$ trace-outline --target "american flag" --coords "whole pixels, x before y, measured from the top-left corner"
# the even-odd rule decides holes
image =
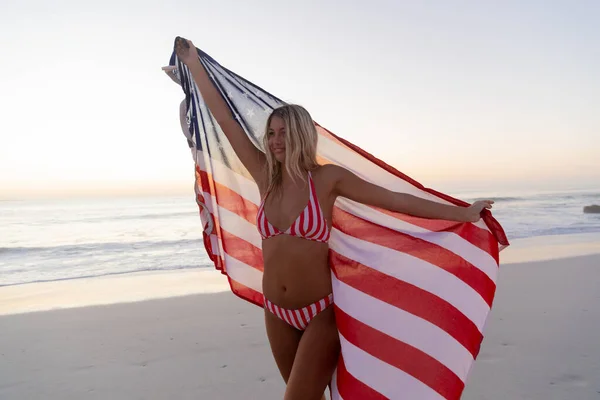
[[[483,338],[483,328],[494,298],[499,262],[499,249],[509,244],[502,228],[487,210],[479,223],[467,223],[424,219],[376,208],[341,198],[335,203],[330,243],[330,259],[336,318],[341,344],[341,354],[331,387],[331,399],[459,399]],[[179,82],[185,94],[181,109],[182,125],[195,162],[195,190],[201,218],[205,248],[216,268],[226,275],[233,293],[263,308],[261,285],[263,270],[261,239],[254,223],[261,197],[254,181],[235,154],[227,139],[205,104],[187,68],[173,53],[170,61],[172,77]],[[345,167],[364,179],[392,190],[447,204],[463,206],[467,203],[427,188],[349,142],[317,125],[319,135],[318,158],[321,163],[332,163]],[[273,109],[285,102],[222,66],[199,49],[199,58],[236,119],[259,149],[267,118]]]

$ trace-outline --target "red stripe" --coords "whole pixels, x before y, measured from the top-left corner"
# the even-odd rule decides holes
[[[387,398],[367,385],[357,379],[347,371],[342,354],[340,355],[337,366],[337,387],[339,393],[344,400],[386,400]]]
[[[297,232],[302,236],[304,236],[304,228],[303,230],[305,220],[306,218],[305,214],[305,210],[303,210],[300,214],[297,226]]]
[[[430,242],[370,222],[341,210],[338,211],[345,213],[343,217],[336,218],[334,226],[341,231],[353,237],[407,254],[432,264],[454,275],[477,291],[487,303],[491,307],[496,287],[495,283],[482,271],[461,257],[445,248]]]
[[[348,258],[334,251],[330,251],[330,258],[336,278],[342,282],[360,291],[428,321],[442,329],[460,343],[476,358],[479,351],[483,336],[475,324],[451,304],[433,294],[408,283],[382,273]]]
[[[464,387],[464,382],[449,369],[437,360],[422,351],[368,326],[347,314],[336,306],[336,323],[340,333],[346,340],[374,357],[399,369],[419,380],[448,399],[459,399]]]
[[[256,247],[247,241],[222,228],[221,227],[223,249],[227,254],[236,259],[262,272],[264,269],[262,252],[260,248]]]
[[[289,228],[290,232],[291,235],[295,235],[297,234],[296,229],[297,218],[290,226]]]
[[[297,313],[295,312],[298,310],[293,310],[291,311],[294,317],[294,319],[297,329],[302,330],[304,330],[301,320],[299,318]]]
[[[295,319],[296,322],[299,330],[305,330],[302,319],[300,315],[300,310],[298,309],[294,309],[293,312]]]
[[[306,232],[307,236],[312,237],[316,232],[317,219],[316,218],[316,211],[315,207],[313,203],[311,203],[310,205],[309,203],[308,214],[309,220],[308,227]]]
[[[206,192],[209,187],[214,190],[208,191],[213,195],[214,195],[219,206],[233,212],[242,218],[254,224],[256,223],[256,219],[258,208],[254,203],[246,199],[239,194],[228,187],[213,180],[211,175],[204,171],[198,169],[202,180],[202,190]],[[213,185],[208,185],[210,181]]]
[[[287,309],[285,310],[289,319],[290,319],[291,325],[298,329],[299,328],[298,324],[296,320],[295,313],[291,310]]]
[[[469,242],[473,245],[488,253],[498,262],[498,248],[496,240],[490,231],[483,229],[471,223],[422,218],[395,212],[375,207],[369,207],[394,218],[434,232],[450,232],[456,234]]]
[[[316,309],[316,311],[315,315],[319,314],[319,313],[324,310],[323,309],[321,306],[321,304],[320,300],[315,303],[314,302]]]
[[[309,320],[308,321],[304,312],[304,310],[307,308],[305,307],[299,310],[299,312],[300,316],[305,327],[308,326]]]
[[[325,219],[319,203],[315,202],[315,207],[317,214],[316,219],[318,227],[315,238],[317,240],[324,241],[327,237],[328,233],[326,220]]]
[[[235,281],[228,277],[229,282],[232,292],[239,297],[256,305],[262,308],[264,307],[264,299],[263,294],[236,281]]]

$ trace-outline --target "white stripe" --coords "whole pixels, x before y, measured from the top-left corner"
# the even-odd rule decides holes
[[[315,318],[313,317],[317,314],[317,310],[315,305],[314,303],[309,306],[312,312],[312,317]]]
[[[207,167],[198,165],[204,170],[212,174],[212,178],[217,182],[227,187],[231,190],[235,192],[256,205],[259,206],[261,201],[258,187],[254,181],[234,171],[214,158],[207,158],[211,166]],[[196,150],[197,157],[204,157],[202,150]]]
[[[262,242],[258,231],[255,224],[249,222],[245,219],[234,213],[218,205],[218,218],[221,226],[226,230],[247,241],[257,247],[261,248]],[[217,204],[216,198],[207,192],[203,192],[207,209],[214,215],[214,205]]]
[[[336,164],[340,165],[354,173],[361,178],[379,186],[398,192],[407,193],[422,198],[445,204],[452,204],[418,188],[406,181],[385,170],[352,150],[338,144],[325,136],[328,134],[323,132],[319,135],[318,142],[318,155],[322,156]],[[321,131],[322,128],[317,127],[317,132]]]
[[[277,306],[273,304],[273,307],[275,311],[275,315],[279,317],[278,318],[284,321],[283,313],[279,306]]]
[[[259,248],[262,248],[262,241],[260,235],[255,225],[249,222],[235,213],[232,212],[220,206],[218,207],[219,213],[219,221],[223,229],[246,241]]]
[[[287,310],[283,308],[279,307],[281,315],[282,315],[284,321],[290,325],[294,326],[293,325],[292,320],[291,322],[287,313]]]
[[[218,213],[217,217],[218,217],[221,227],[225,230],[261,249],[262,249],[262,240],[255,224],[249,222],[235,213],[228,210],[220,206],[217,207]],[[210,195],[208,192],[203,192],[205,200],[205,204],[210,212],[214,215],[214,205],[217,204],[215,197]],[[219,248],[223,254],[222,244],[219,240]]]
[[[308,311],[308,307],[305,307],[303,308],[302,309],[303,314],[304,312],[305,318],[309,323],[311,319],[311,317]]]
[[[330,242],[331,249],[351,259],[361,263],[380,272],[411,284],[431,293],[453,305],[468,318],[482,331],[487,316],[490,308],[483,298],[470,286],[452,274],[439,267],[415,257],[389,248],[371,243],[352,237],[334,228]],[[335,295],[337,303],[337,292]]]
[[[374,223],[409,235],[443,247],[458,255],[486,274],[492,281],[496,282],[498,270],[498,265],[494,259],[490,254],[456,234],[451,232],[434,232],[429,230],[392,217],[370,207],[344,198],[339,198],[335,205],[341,209],[361,218]]]
[[[308,229],[310,209],[305,207],[305,208],[302,214],[303,214],[304,222],[302,232],[303,232],[305,236]]]
[[[224,255],[224,259],[226,266],[226,271],[229,278],[262,294],[262,272],[236,259],[225,253]]]
[[[294,310],[297,319],[301,329],[303,330],[307,327],[302,319],[301,315],[299,310]]]
[[[316,210],[314,221],[315,225],[319,228],[317,232],[312,235],[311,237],[320,239],[324,235],[327,228],[327,223],[321,210],[320,214],[317,210]],[[320,215],[324,217],[320,219]]]
[[[213,255],[219,256],[221,254],[219,248],[219,243],[218,238],[216,234],[211,234],[210,236],[210,240],[211,248]]]
[[[290,320],[292,326],[293,326],[298,329],[300,328],[299,324],[296,322],[295,318],[295,314],[293,310],[288,310],[288,316]]]
[[[325,300],[323,299],[322,298],[319,302],[319,303],[321,307],[321,311],[323,311],[325,308]]]
[[[336,303],[337,307],[354,318],[371,327],[424,352],[444,365],[453,372],[464,382],[474,360],[472,355],[463,345],[442,329],[432,323],[394,306],[366,294],[336,279],[332,282],[336,295]]]
[[[332,376],[331,387],[331,400],[343,400],[342,396],[339,393],[337,383],[337,369],[336,367]]]
[[[310,186],[310,182],[309,184],[309,205],[308,203],[310,213],[313,217],[313,222],[311,227],[310,225],[310,231],[305,235],[308,237],[314,237],[315,232],[318,227],[317,206],[316,202],[312,193],[312,189]],[[314,186],[314,181],[313,184]]]
[[[347,341],[344,337],[340,335],[340,339],[343,356],[347,371],[357,379],[386,397],[392,399],[445,400],[440,394],[422,382],[401,370],[386,363],[374,357]]]
[[[318,144],[318,155],[323,157],[351,171],[363,179],[392,191],[411,194],[417,197],[433,201],[444,204],[453,204],[445,200],[418,188],[401,178],[396,176],[380,167],[352,150],[348,149],[344,146],[338,144],[326,137],[327,133],[324,133],[320,127],[316,128],[320,132]],[[481,228],[490,231],[483,221],[476,223],[476,225]]]

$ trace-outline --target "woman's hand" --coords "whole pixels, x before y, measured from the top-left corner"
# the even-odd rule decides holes
[[[199,58],[197,50],[192,41],[179,37],[177,37],[175,41],[175,51],[177,56],[182,62],[188,66],[192,63],[199,62]]]
[[[490,200],[481,200],[474,203],[466,209],[466,222],[476,222],[480,220],[483,209],[491,209],[494,201]]]

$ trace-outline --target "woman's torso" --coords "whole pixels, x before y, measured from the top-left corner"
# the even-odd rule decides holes
[[[268,299],[281,307],[293,309],[305,306],[328,295],[331,291],[331,278],[328,260],[328,243],[280,233],[262,241],[264,265],[263,284],[263,292]],[[268,222],[278,231],[286,231],[298,218],[310,203],[311,193],[310,178],[307,173],[307,182],[300,187],[292,186],[285,189],[282,194],[270,193],[266,196],[263,213]],[[335,199],[332,195],[331,186],[323,172],[323,166],[311,172],[314,189],[312,193],[318,201],[316,205],[320,207],[328,229],[331,229],[331,216]],[[310,223],[315,224],[319,223],[311,217]],[[316,234],[306,236],[318,239]],[[264,199],[265,194],[261,193]]]

